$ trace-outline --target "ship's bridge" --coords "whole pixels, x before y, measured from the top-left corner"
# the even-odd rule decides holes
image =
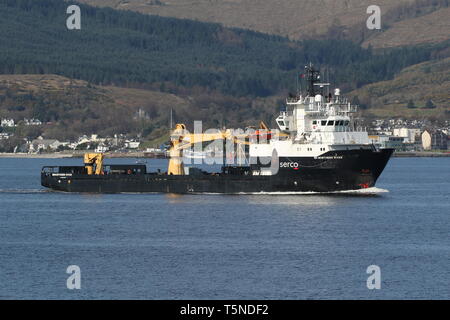
[[[331,145],[335,144],[344,145],[349,144],[353,145],[369,143],[367,132],[362,128],[358,128],[353,120],[353,115],[357,110],[357,106],[351,104],[346,98],[342,96],[339,88],[335,88],[333,93],[330,92],[329,83],[323,83],[319,82],[321,74],[310,65],[306,67],[306,75],[305,79],[308,84],[305,96],[299,93],[295,96],[291,95],[286,99],[286,109],[282,111],[276,119],[277,124],[280,130],[288,133],[291,141],[296,144],[324,144]]]
[[[332,117],[325,118],[313,119],[306,125],[307,131],[326,132],[341,132],[352,131],[351,122],[350,117],[340,116],[330,116]]]
[[[357,111],[357,107],[351,104],[346,98],[339,95],[333,97],[331,96],[325,97],[319,94],[314,97],[304,97],[300,96],[287,98],[286,101],[287,109],[295,109],[299,108],[304,109],[305,113],[312,113],[334,114],[334,115],[343,114],[353,113]]]
[[[276,119],[277,124],[282,131],[294,133],[315,131],[320,132],[328,132],[332,131],[343,132],[352,130],[351,117],[350,115],[356,111],[356,106],[351,105],[346,98],[341,97],[338,89],[336,88],[334,98],[331,94],[326,97],[320,94],[313,96],[304,96],[299,95],[295,97],[288,97],[286,103],[286,110],[282,111]]]

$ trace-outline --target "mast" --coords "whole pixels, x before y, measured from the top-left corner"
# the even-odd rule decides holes
[[[313,67],[312,63],[311,62],[309,66],[305,66],[306,74],[306,80],[308,84],[307,90],[307,94],[310,96],[314,97],[316,94],[315,85],[320,79],[320,72]]]

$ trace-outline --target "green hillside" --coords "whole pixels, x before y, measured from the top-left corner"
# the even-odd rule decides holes
[[[214,94],[200,92],[193,95],[175,95],[170,93],[140,89],[93,85],[87,82],[54,75],[0,75],[0,118],[12,118],[20,125],[16,128],[2,128],[6,131],[15,132],[17,141],[23,138],[33,139],[41,135],[48,138],[56,138],[62,140],[73,140],[84,134],[99,134],[103,136],[112,136],[116,134],[124,134],[132,136],[140,135],[144,140],[152,140],[168,133],[171,108],[174,122],[184,122],[191,128],[194,120],[201,120],[206,128],[227,126],[240,127],[258,124],[260,120],[273,121],[273,114],[282,103],[277,97],[257,98],[243,97],[237,98],[216,93]],[[24,126],[21,120],[35,118],[45,122],[40,126]]]
[[[350,93],[349,96],[357,96],[359,101],[367,108],[366,113],[378,117],[403,117],[419,119],[424,118],[433,119],[450,119],[450,58],[426,62],[403,69],[393,80],[379,82],[365,86]]]
[[[146,15],[131,12],[81,5],[82,19],[82,30],[67,31],[65,11],[68,3],[58,0],[0,0],[0,74],[57,74],[98,84],[108,84],[158,89],[175,92],[181,87],[191,88],[200,87],[236,96],[267,96],[277,94],[284,89],[295,90],[296,74],[308,61],[328,67],[336,81],[349,88],[356,88],[364,84],[389,79],[404,67],[427,60],[437,48],[431,46],[385,51],[375,54],[370,48],[364,49],[349,41],[315,40],[292,42],[285,38],[237,29],[229,29],[216,24]]]
[[[450,21],[449,17],[450,9],[448,0],[331,0],[231,0],[213,1],[209,0],[81,0],[81,2],[98,6],[105,6],[123,10],[131,10],[149,14],[181,18],[186,18],[208,22],[217,22],[227,26],[239,27],[266,33],[286,36],[292,39],[307,39],[325,37],[344,39],[351,39],[359,43],[365,41],[365,46],[369,43],[374,47],[391,47],[443,41],[450,38]],[[366,10],[371,4],[380,6],[382,14],[382,32],[375,32],[365,27],[367,18]]]

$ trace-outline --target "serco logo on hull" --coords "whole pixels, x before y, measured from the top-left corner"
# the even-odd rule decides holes
[[[280,168],[298,168],[299,166],[298,162],[280,162]]]

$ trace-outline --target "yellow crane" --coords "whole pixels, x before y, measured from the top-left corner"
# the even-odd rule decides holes
[[[186,130],[186,126],[183,124],[176,124],[175,128],[172,133],[170,139],[168,174],[171,175],[184,175],[185,173],[182,159],[183,157],[182,151],[197,143],[209,142],[216,140],[230,140],[237,144],[251,144],[247,141],[249,137],[248,134],[240,134],[236,135],[231,129],[223,130],[219,130],[213,133],[190,133]],[[262,121],[260,124],[260,129],[270,133],[268,128]]]
[[[103,170],[103,163],[104,155],[101,153],[87,153],[85,154],[84,155],[84,164],[88,175],[93,175],[95,172],[95,175],[101,175],[104,173]]]
[[[223,130],[219,130],[213,133],[189,133],[184,124],[176,124],[175,128],[172,133],[170,139],[168,174],[171,175],[184,175],[185,173],[182,158],[183,158],[182,151],[197,143],[208,142],[218,140],[230,140],[237,144],[241,144],[249,145],[249,134],[235,134],[231,129]],[[88,175],[104,175],[103,166],[104,154],[100,153],[86,153],[84,156],[84,164]],[[263,121],[260,124],[260,130],[256,130],[256,135],[265,134],[274,135]],[[282,133],[277,133],[278,136],[286,136]]]
[[[186,126],[183,124],[176,124],[175,128],[171,135],[170,140],[168,175],[185,175],[184,168],[182,159],[183,157],[182,150],[189,148],[192,144],[207,142],[217,140],[224,140],[232,138],[231,130],[219,131],[212,133],[190,133],[186,130]]]

